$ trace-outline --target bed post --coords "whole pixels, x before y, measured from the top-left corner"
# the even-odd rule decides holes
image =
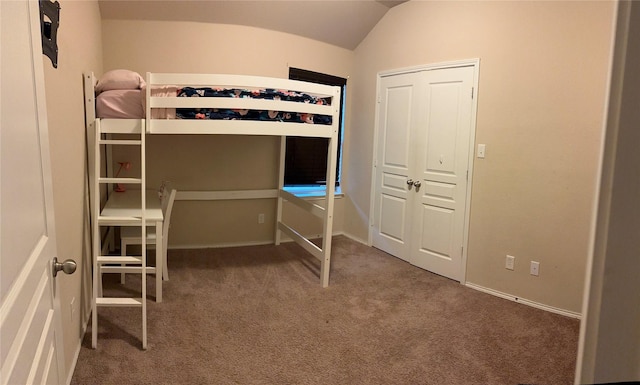
[[[99,193],[95,191],[93,184],[91,182],[95,176],[94,175],[94,154],[93,147],[95,131],[95,122],[96,118],[94,89],[95,85],[95,78],[93,72],[85,71],[83,75],[85,100],[85,126],[87,157],[88,180],[87,178],[89,193],[89,204],[92,209],[89,212],[90,221],[96,219],[92,217],[93,201]]]
[[[338,132],[339,128],[339,103],[334,103],[335,107],[334,114],[332,121],[332,134],[329,139],[327,159],[327,166],[326,179],[325,206],[323,230],[322,253],[323,258],[321,262],[321,283],[323,288],[329,286],[329,280],[331,256],[332,234],[334,207],[337,160]],[[339,100],[340,96],[339,89],[334,96],[333,101]]]
[[[275,245],[279,245],[281,241],[281,233],[279,226],[282,220],[283,200],[281,192],[284,188],[285,161],[286,157],[286,136],[281,136],[279,158],[278,190],[277,206],[275,226]]]

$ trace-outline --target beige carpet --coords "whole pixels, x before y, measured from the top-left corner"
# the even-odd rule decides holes
[[[154,280],[149,280],[148,351],[141,351],[139,309],[109,308],[100,310],[98,349],[92,350],[90,325],[84,340],[71,384],[464,384],[573,384],[579,321],[488,295],[412,266],[396,258],[343,237],[336,237],[334,241],[330,286],[323,290],[319,284],[317,263],[296,244],[219,249],[169,251],[170,280],[164,284],[164,303],[154,303]],[[105,290],[134,291],[140,277],[129,276],[125,288],[118,284],[116,274],[105,277]]]

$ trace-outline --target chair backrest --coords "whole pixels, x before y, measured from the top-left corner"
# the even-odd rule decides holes
[[[165,246],[165,250],[168,243],[168,235],[170,224],[170,219],[175,198],[177,193],[177,189],[171,189],[165,194],[163,194],[162,208],[163,210],[163,239]]]
[[[176,199],[176,193],[179,192],[175,189],[170,189],[167,193],[162,202],[162,214],[163,218],[162,225],[162,230],[163,234],[162,235],[166,236],[169,229],[169,223],[171,220],[171,211],[173,211],[173,203]]]

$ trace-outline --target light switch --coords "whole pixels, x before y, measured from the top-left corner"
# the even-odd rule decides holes
[[[485,154],[486,146],[485,144],[478,144],[477,157],[480,158],[485,158]]]

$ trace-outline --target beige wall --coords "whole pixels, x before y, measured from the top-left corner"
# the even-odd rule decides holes
[[[355,70],[352,82],[352,124],[345,140],[344,188],[348,199],[345,203],[345,231],[359,238],[367,239],[370,199],[372,147],[375,115],[376,74],[383,70],[463,59],[480,58],[476,143],[487,144],[486,159],[476,159],[474,167],[468,252],[467,281],[480,286],[561,309],[580,313],[589,233],[595,189],[611,36],[613,4],[608,2],[466,2],[410,1],[391,9],[355,51]],[[540,277],[529,276],[530,260],[540,261]],[[504,269],[506,254],[516,256],[515,272]]]
[[[93,1],[62,1],[58,37],[59,56],[57,69],[53,68],[49,59],[43,56],[51,154],[55,219],[57,237],[58,259],[73,258],[78,264],[77,272],[72,275],[59,275],[57,279],[62,310],[64,349],[66,361],[65,369],[67,378],[79,349],[85,323],[88,319],[90,308],[90,253],[87,249],[88,236],[85,232],[85,180],[86,170],[84,108],[82,73],[86,69],[102,70],[101,24],[98,3]],[[75,308],[73,315],[70,308],[73,301]]]
[[[255,75],[287,78],[289,66],[345,77],[351,76],[354,55],[351,51],[289,34],[242,26],[179,22],[103,20],[104,70],[127,68],[143,74],[147,72],[219,73]],[[279,139],[270,137],[170,136],[154,136],[149,140],[147,169],[148,185],[158,185],[163,180],[169,180],[178,190],[222,190],[275,188],[277,183]],[[265,213],[267,220],[274,217],[274,200],[259,200],[250,202],[176,202],[169,241],[171,247],[202,246],[273,241],[273,224],[257,225],[258,213]],[[115,154],[116,160],[129,160],[134,155],[122,152]],[[335,221],[336,231],[341,231],[341,221]]]

